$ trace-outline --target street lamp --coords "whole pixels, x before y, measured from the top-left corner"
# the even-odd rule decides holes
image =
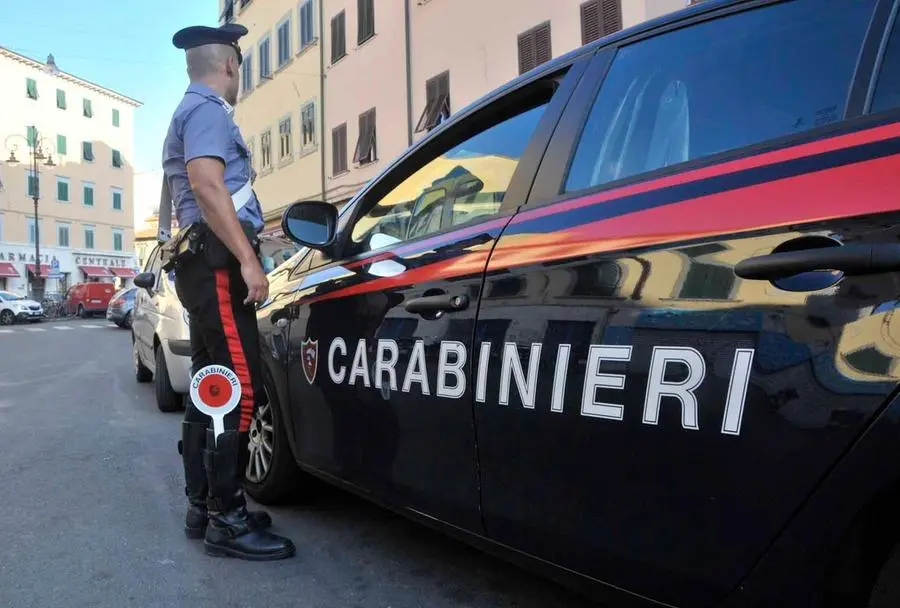
[[[41,270],[39,221],[38,210],[40,191],[40,177],[39,170],[41,164],[46,167],[52,167],[56,166],[52,158],[53,143],[41,137],[35,126],[30,126],[34,138],[30,138],[20,135],[11,135],[5,139],[5,147],[11,153],[6,161],[9,165],[16,165],[21,161],[15,156],[19,145],[9,142],[22,139],[26,144],[26,149],[30,159],[32,180],[34,180],[32,190],[34,210],[35,242],[35,269],[32,290],[32,297],[39,302],[43,300],[43,288],[41,284]],[[38,161],[46,161],[42,163]]]

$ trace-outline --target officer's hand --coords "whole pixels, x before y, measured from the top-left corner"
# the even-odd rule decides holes
[[[260,304],[267,300],[268,294],[268,279],[259,262],[255,258],[251,261],[241,265],[241,271],[242,277],[248,288],[248,295],[243,304]]]

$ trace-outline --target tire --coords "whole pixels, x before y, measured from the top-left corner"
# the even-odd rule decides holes
[[[11,325],[15,323],[15,316],[13,312],[9,310],[0,311],[0,325]]]
[[[132,325],[132,314],[130,310],[126,315],[123,321],[120,326],[127,329],[131,329]]]
[[[135,335],[132,332],[133,356],[133,364],[135,371],[136,381],[139,383],[145,383],[150,382],[153,378],[152,371],[145,367],[139,358]]]
[[[274,393],[267,380],[266,393],[269,403],[257,409],[251,422],[250,441],[250,456],[245,476],[245,491],[257,502],[264,505],[277,505],[312,498],[315,494],[320,482],[311,476],[302,472],[298,467],[288,442],[284,421],[277,399],[271,398]],[[268,467],[260,475],[259,457],[264,461],[268,456]],[[272,444],[271,454],[264,449],[265,444]]]
[[[898,580],[898,574],[900,574],[900,545],[898,545],[887,559],[880,572],[873,587],[871,595],[869,598],[868,608],[893,608],[900,605],[900,580]]]
[[[155,369],[153,374],[155,387],[156,401],[159,410],[166,413],[179,411],[182,407],[183,399],[181,395],[174,390],[171,384],[165,360],[164,350],[160,344],[155,350]]]

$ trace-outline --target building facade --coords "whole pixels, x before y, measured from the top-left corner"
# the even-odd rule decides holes
[[[245,25],[251,33],[241,41],[245,52],[243,86],[235,117],[246,139],[252,143],[258,177],[255,186],[272,227],[278,224],[285,205],[300,199],[319,199],[342,205],[398,155],[449,115],[518,75],[600,37],[689,5],[689,0],[391,0],[220,0],[220,23],[235,22]],[[317,123],[307,127],[304,118],[314,113]],[[312,99],[316,110],[302,114]],[[315,132],[314,144],[307,138],[307,132]]]
[[[58,69],[51,55],[45,64],[0,47],[0,81],[7,83],[0,118],[0,196],[0,288],[24,295],[63,293],[74,284],[89,281],[109,281],[120,287],[128,284],[135,274],[133,200],[134,110],[142,104],[137,101]],[[35,223],[34,196],[38,198],[37,219]],[[40,280],[36,280],[36,263],[40,264]],[[42,154],[35,159],[37,147]]]

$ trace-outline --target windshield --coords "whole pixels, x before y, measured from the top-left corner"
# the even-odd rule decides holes
[[[0,300],[5,301],[9,301],[24,300],[24,297],[13,293],[7,292],[0,292]]]

